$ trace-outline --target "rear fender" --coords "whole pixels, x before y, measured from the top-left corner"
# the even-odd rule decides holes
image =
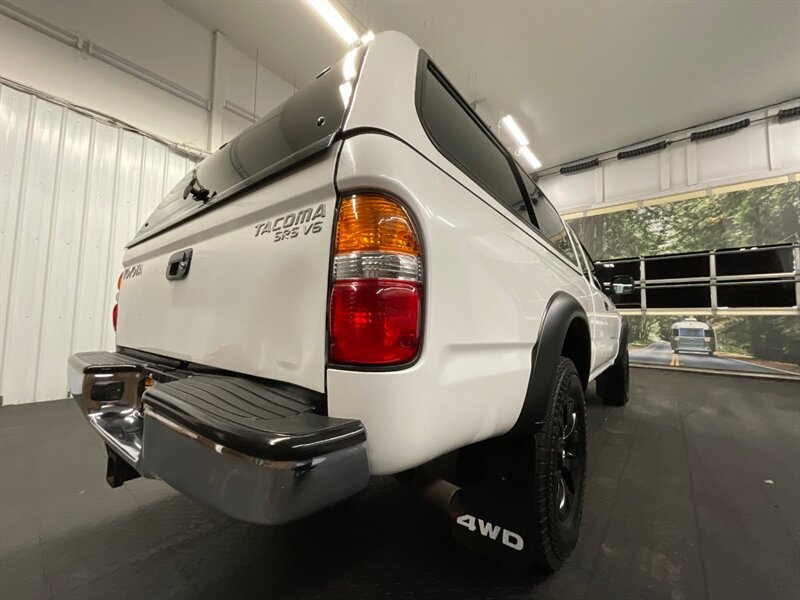
[[[582,306],[574,297],[560,290],[551,297],[545,312],[537,341],[532,350],[532,363],[531,372],[524,402],[519,418],[510,432],[511,435],[533,433],[544,419],[559,358],[563,353],[574,362],[585,390],[587,385],[591,362],[591,340],[587,316]]]

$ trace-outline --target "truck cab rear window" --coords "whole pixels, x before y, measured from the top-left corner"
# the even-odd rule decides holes
[[[431,140],[445,156],[488,192],[511,210],[517,212],[522,198],[521,191],[509,160],[488,133],[483,130],[485,126],[465,108],[463,101],[429,62],[419,84],[419,108],[421,120]]]

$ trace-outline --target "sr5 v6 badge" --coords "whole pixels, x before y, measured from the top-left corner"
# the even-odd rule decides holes
[[[255,238],[268,233],[273,234],[273,241],[278,242],[304,235],[320,233],[326,215],[325,204],[319,204],[316,209],[308,208],[277,217],[271,220],[255,225]]]

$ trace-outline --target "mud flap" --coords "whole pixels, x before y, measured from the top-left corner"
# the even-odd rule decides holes
[[[451,521],[451,532],[455,540],[464,547],[489,559],[517,569],[529,569],[534,563],[534,514],[521,494],[510,492],[506,494],[475,490],[463,489],[464,512]]]

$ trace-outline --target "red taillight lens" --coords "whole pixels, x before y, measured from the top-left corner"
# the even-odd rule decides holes
[[[399,364],[411,361],[417,354],[420,336],[420,316],[421,294],[420,284],[415,282],[381,279],[364,279],[360,280],[339,280],[334,283],[331,296],[330,359],[336,363],[382,365]]]
[[[332,363],[355,365],[398,365],[408,363],[416,358],[420,347],[422,311],[422,275],[421,242],[410,216],[402,205],[392,198],[375,193],[345,195],[341,200],[337,219],[329,320],[329,358]]]

